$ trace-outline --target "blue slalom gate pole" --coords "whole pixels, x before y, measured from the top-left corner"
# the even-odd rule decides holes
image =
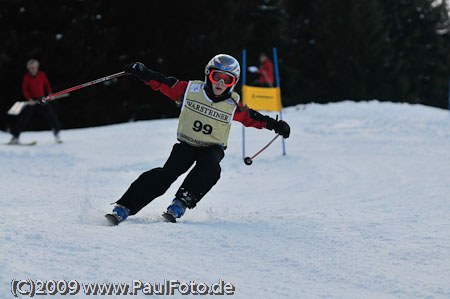
[[[278,65],[277,52],[275,47],[274,46],[273,51],[274,63],[276,79],[276,87],[280,87],[279,74]],[[282,138],[282,141],[283,155],[286,155],[286,151],[284,138]],[[282,120],[282,109],[281,107],[280,114],[280,120]]]
[[[246,51],[247,50],[243,49],[243,59],[242,80],[242,85],[245,85],[246,83]],[[246,126],[242,125],[242,151],[243,159],[245,159],[245,127]]]

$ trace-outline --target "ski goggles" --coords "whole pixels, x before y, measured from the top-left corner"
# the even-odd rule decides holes
[[[216,84],[220,83],[222,80],[222,82],[226,87],[230,87],[234,85],[236,81],[236,77],[227,73],[222,72],[217,70],[212,70],[209,75],[209,77],[210,81]]]

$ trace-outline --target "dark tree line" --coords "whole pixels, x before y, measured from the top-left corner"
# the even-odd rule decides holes
[[[86,1],[42,1],[0,0],[0,81],[3,87],[0,96],[0,128],[6,129],[13,119],[6,116],[6,111],[17,100],[22,99],[21,85],[27,59],[35,58],[41,61],[41,69],[46,72],[55,91],[63,89],[120,71],[126,63],[142,61],[151,68],[183,80],[203,78],[203,69],[208,60],[217,53],[228,53],[240,59],[243,48],[247,49],[248,64],[257,65],[259,51],[271,52],[272,47],[278,47],[282,93],[284,107],[300,103],[374,99],[418,103],[444,108],[448,108],[449,48],[449,17],[445,5],[431,0],[372,0],[362,1],[340,0],[239,0],[151,1],[116,1],[112,0]],[[66,128],[99,125],[143,119],[173,117],[178,114],[178,107],[172,101],[157,93],[132,78],[121,78],[108,84],[101,84],[72,93],[70,97],[55,102],[54,106]],[[35,120],[34,127],[39,128],[39,120]]]

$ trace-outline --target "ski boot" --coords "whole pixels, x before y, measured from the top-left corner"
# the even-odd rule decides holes
[[[185,212],[186,208],[186,203],[183,199],[175,198],[172,202],[172,204],[168,207],[166,212],[162,214],[163,218],[167,221],[166,222],[176,223],[176,218],[179,218],[183,216]]]
[[[20,144],[19,139],[19,137],[16,137],[14,135],[8,143],[8,145],[18,145]]]
[[[114,207],[113,211],[114,212],[110,214],[106,214],[105,216],[110,224],[114,225],[118,225],[118,224],[126,219],[130,214],[130,210],[124,206],[118,204]]]
[[[59,135],[59,131],[54,130],[53,133],[54,133],[55,141],[57,144],[62,144],[63,142],[60,137]]]

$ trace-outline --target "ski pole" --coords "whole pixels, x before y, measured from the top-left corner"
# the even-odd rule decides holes
[[[253,161],[253,159],[270,146],[280,135],[281,134],[277,134],[270,142],[254,155],[251,157],[245,157],[244,162],[247,165],[251,165]]]
[[[42,99],[42,103],[44,103],[49,100],[57,96],[74,91],[89,86],[99,83],[116,78],[123,76],[126,73],[123,71],[118,73],[107,76],[79,85],[60,91],[49,95]]]

